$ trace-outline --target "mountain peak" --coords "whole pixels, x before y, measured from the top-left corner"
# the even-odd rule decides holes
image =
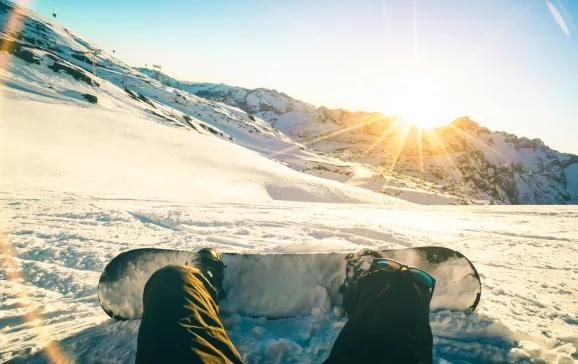
[[[457,128],[467,132],[468,131],[472,132],[478,135],[485,133],[489,134],[492,132],[488,129],[479,125],[478,123],[473,120],[468,116],[463,116],[456,119],[448,125],[451,127]]]

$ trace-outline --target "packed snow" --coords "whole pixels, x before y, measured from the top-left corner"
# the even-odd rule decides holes
[[[96,288],[100,274],[106,263],[121,251],[144,246],[195,250],[208,245],[223,251],[250,252],[284,252],[353,251],[366,246],[380,248],[395,246],[441,245],[457,249],[473,260],[481,275],[483,289],[481,307],[473,314],[445,311],[433,313],[430,317],[435,336],[435,356],[439,362],[541,362],[570,363],[577,344],[578,269],[575,264],[578,254],[576,247],[578,209],[570,207],[402,207],[289,202],[183,203],[176,201],[153,201],[86,198],[65,196],[30,199],[3,194],[4,225],[9,230],[2,247],[9,250],[3,257],[1,312],[1,359],[29,362],[45,362],[46,358],[41,348],[51,341],[63,356],[79,362],[103,361],[130,362],[134,359],[138,322],[116,322],[104,314],[97,301]],[[329,307],[321,300],[308,316],[273,321],[226,314],[223,319],[231,338],[247,362],[319,362],[326,357],[345,320],[339,307]]]

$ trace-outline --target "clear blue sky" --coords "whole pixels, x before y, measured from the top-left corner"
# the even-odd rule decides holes
[[[273,88],[313,104],[352,110],[379,111],[389,114],[406,113],[429,118],[424,124],[443,125],[462,115],[468,115],[489,129],[506,131],[531,138],[539,137],[552,147],[562,151],[578,153],[578,0],[390,0],[290,0],[213,0],[207,1],[173,0],[154,1],[118,0],[81,1],[77,0],[31,0],[27,6],[47,16],[56,8],[61,24],[109,51],[115,49],[117,57],[134,66],[157,63],[171,76],[188,81],[221,82],[232,85]]]

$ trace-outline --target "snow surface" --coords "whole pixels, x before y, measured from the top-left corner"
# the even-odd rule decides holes
[[[69,358],[81,362],[101,361],[130,362],[134,359],[138,322],[114,322],[103,313],[97,302],[96,287],[100,273],[107,262],[120,252],[131,248],[149,246],[194,250],[206,246],[236,252],[351,251],[366,246],[381,248],[393,246],[440,245],[460,250],[470,258],[480,271],[483,284],[482,302],[478,312],[468,316],[458,312],[442,311],[430,316],[435,337],[435,356],[439,362],[524,362],[570,362],[578,341],[578,313],[577,225],[578,209],[570,207],[445,207],[427,208],[416,206],[401,207],[290,202],[277,201],[258,203],[180,203],[172,201],[157,201],[56,197],[29,199],[4,193],[2,201],[4,214],[2,224],[7,227],[10,255],[2,258],[2,265],[9,268],[1,271],[0,352],[2,360],[19,357],[26,362],[45,362],[46,358],[40,348],[51,341]],[[326,357],[345,320],[339,308],[327,305],[327,300],[321,299],[311,315],[291,319],[270,321],[233,315],[223,316],[227,331],[247,362],[319,362]]]

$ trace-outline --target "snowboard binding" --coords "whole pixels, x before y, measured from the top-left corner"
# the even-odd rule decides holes
[[[354,253],[350,253],[345,257],[346,263],[346,277],[339,289],[340,294],[344,295],[348,288],[364,273],[370,269],[372,261],[376,258],[381,258],[383,257],[379,251],[367,248]]]

